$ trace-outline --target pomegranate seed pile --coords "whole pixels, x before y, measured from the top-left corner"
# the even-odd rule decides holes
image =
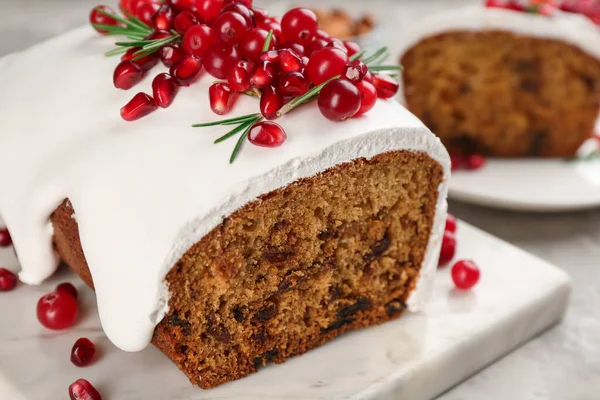
[[[475,286],[479,280],[480,276],[480,271],[477,265],[471,260],[458,260],[453,266],[451,270],[451,276],[455,286],[461,290],[468,290]],[[448,214],[445,227],[438,264],[439,268],[445,267],[455,258],[457,242],[455,234],[457,229],[457,220],[454,215]]]
[[[485,0],[485,6],[492,8],[500,8],[522,12],[526,12],[535,13],[543,15],[550,15],[557,9],[565,12],[576,13],[584,15],[597,25],[600,25],[600,3],[596,0],[565,0],[561,1],[555,0],[502,0]]]

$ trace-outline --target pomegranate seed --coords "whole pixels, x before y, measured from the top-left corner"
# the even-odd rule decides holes
[[[361,49],[359,45],[355,42],[351,41],[344,41],[343,44],[345,47],[347,51],[348,56],[351,57],[355,54],[361,51]]]
[[[182,59],[185,55],[184,50],[178,45],[167,45],[162,47],[160,51],[160,57],[162,62],[165,67],[169,68],[175,63]]]
[[[454,233],[450,231],[445,231],[443,236],[440,255],[439,259],[438,266],[444,266],[450,262],[455,256],[457,242]]]
[[[167,31],[172,27],[173,23],[174,15],[172,10],[170,6],[166,5],[162,5],[154,15],[152,18],[152,23],[155,29]]]
[[[268,147],[277,147],[284,143],[287,138],[287,135],[281,126],[271,121],[266,121],[255,124],[250,130],[248,136],[249,141],[257,146]]]
[[[393,78],[388,75],[384,74],[375,74],[373,77],[373,84],[377,91],[378,97],[382,99],[387,99],[393,97],[397,92],[399,88],[399,83]]]
[[[300,72],[303,68],[302,59],[292,50],[288,49],[284,49],[279,52],[279,62],[281,69],[285,72]]]
[[[372,84],[373,84],[373,76],[370,71],[367,71],[366,76],[365,74],[364,80]]]
[[[259,62],[262,53],[262,49],[268,35],[268,31],[258,28],[254,28],[249,30],[239,44],[239,49],[243,56],[247,59],[254,62]],[[270,50],[276,48],[277,42],[276,38],[274,36],[272,42],[271,40]]]
[[[305,41],[311,38],[318,29],[318,22],[316,14],[311,10],[304,8],[295,8],[285,13],[281,21],[281,25],[283,34],[286,41]]]
[[[186,52],[199,57],[203,57],[207,50],[218,40],[216,31],[207,25],[203,24],[191,26],[185,34],[183,40],[183,46]]]
[[[76,299],[66,292],[52,292],[40,298],[37,304],[37,318],[44,327],[54,330],[60,330],[68,328],[74,325],[78,316],[78,305]]]
[[[450,156],[451,166],[451,170],[454,171],[462,168],[465,164],[465,159],[461,155],[451,154]]]
[[[363,80],[355,84],[360,93],[361,99],[361,105],[359,109],[353,117],[358,117],[365,114],[372,109],[375,105],[377,101],[377,93],[375,87],[370,83],[365,80]]]
[[[155,31],[146,37],[145,40],[155,40],[167,38],[172,36],[172,33],[168,31],[160,30],[155,30]]]
[[[214,28],[222,42],[231,45],[237,44],[242,39],[249,28],[249,25],[242,15],[232,11],[228,11],[220,15],[216,20],[214,24]]]
[[[250,85],[255,88],[263,88],[268,86],[272,84],[275,78],[279,72],[279,68],[278,64],[271,62],[267,61],[263,61],[256,66],[250,78]]]
[[[267,51],[262,53],[260,57],[260,61],[278,62],[280,61],[280,50],[270,50],[272,51]]]
[[[250,86],[250,78],[251,72],[254,67],[253,63],[245,60],[241,60],[233,69],[229,72],[227,80],[230,87],[234,90],[238,92],[243,92],[247,90]]]
[[[218,79],[226,79],[229,72],[237,63],[242,58],[236,46],[231,46],[221,43],[214,43],[206,52],[203,59],[204,65],[209,74]]]
[[[262,91],[260,102],[260,110],[263,116],[269,120],[277,118],[277,112],[284,105],[283,96],[279,93],[278,93],[274,87],[270,86],[266,86]]]
[[[78,298],[78,294],[77,289],[70,283],[66,282],[58,285],[57,286],[55,290],[57,292],[62,292],[66,293],[70,295],[74,298],[76,299]]]
[[[12,272],[4,268],[0,268],[0,292],[4,292],[11,291],[16,287],[18,281],[16,275]]]
[[[12,239],[10,234],[7,228],[0,228],[0,247],[8,247],[12,245]]]
[[[209,89],[209,96],[210,104],[212,111],[216,114],[220,115],[224,115],[230,112],[239,94],[231,89],[227,84],[221,83],[216,83],[211,85]]]
[[[123,25],[119,21],[100,12],[103,11],[115,15],[117,14],[108,6],[101,5],[95,7],[91,12],[89,18],[91,24],[101,25],[118,26]],[[106,35],[107,31],[97,28],[93,28],[98,32]]]
[[[291,96],[296,97],[304,94],[310,89],[310,84],[306,78],[301,73],[297,72],[289,72],[281,76],[279,81],[278,88],[279,93],[284,96]]]
[[[257,27],[266,30],[267,32],[271,30],[273,31],[273,36],[279,40],[281,40],[283,36],[282,34],[282,30],[281,26],[276,20],[270,19],[266,19]]]
[[[292,43],[288,43],[284,46],[282,47],[286,47],[291,50],[295,53],[300,56],[304,56],[306,51],[304,45],[294,42]]]
[[[471,154],[466,157],[465,162],[465,166],[467,170],[476,170],[481,168],[486,165],[486,160],[484,156],[480,154]]]
[[[91,384],[91,383],[84,379],[79,379],[73,383],[69,387],[69,395],[71,400],[103,400],[100,394]]]
[[[120,0],[119,3],[119,7],[123,14],[127,15],[127,14],[131,15],[135,15],[135,9],[134,9],[132,4],[132,0]]]
[[[131,61],[122,61],[116,68],[113,76],[114,86],[119,89],[127,90],[134,86],[142,79],[143,75],[143,70],[138,64]]]
[[[316,38],[318,39],[313,39],[308,45],[306,50],[308,55],[311,55],[317,51],[326,47],[327,47],[328,41],[324,39]]]
[[[196,0],[196,5],[197,11],[202,17],[206,21],[213,20],[218,17],[223,7],[223,0]]]
[[[357,87],[349,81],[345,79],[336,79],[325,85],[319,94],[318,99],[318,105],[321,112],[326,118],[335,121],[342,121],[352,117],[359,111],[361,104],[361,98],[360,93]]]
[[[244,18],[246,22],[248,27],[252,27],[254,23],[253,22],[252,13],[249,8],[245,5],[239,2],[230,2],[224,6],[221,12],[221,16],[222,15],[227,12],[232,12],[236,13],[240,15]]]
[[[160,4],[152,2],[146,2],[142,2],[137,5],[134,15],[144,23],[149,26],[152,26],[153,22],[152,21],[154,15],[156,14],[160,7]]]
[[[173,9],[178,12],[182,12],[194,10],[196,5],[196,1],[194,0],[170,0],[170,4]]]
[[[348,50],[347,49],[342,41],[336,38],[332,39],[331,38],[327,45],[327,47],[331,47],[339,49],[345,53],[348,54]]]
[[[127,121],[133,121],[141,118],[149,114],[157,108],[153,98],[150,96],[142,92],[140,92],[133,97],[131,101],[121,108],[120,113],[122,118]]]
[[[330,47],[325,48],[317,51],[311,55],[306,69],[309,79],[314,85],[318,85],[326,81],[339,74],[343,73],[345,67],[349,60],[347,55],[342,51],[336,48]]]
[[[71,361],[74,365],[79,367],[83,367],[87,366],[91,364],[94,358],[96,351],[95,344],[86,338],[80,338],[75,342],[71,351]]]
[[[155,77],[152,83],[153,95],[156,105],[162,108],[166,108],[170,106],[174,99],[178,89],[178,86],[174,79],[167,73],[161,73]]]
[[[135,53],[142,49],[139,47],[133,47],[129,49],[128,48],[127,52],[122,55],[121,60],[124,61],[131,61],[140,66],[143,71],[147,71],[153,68],[158,62],[158,58],[154,54],[150,54],[138,59],[134,61],[135,57],[136,59]]]
[[[232,4],[238,3],[243,5],[248,8],[252,8],[252,5],[253,1],[251,0],[225,0],[224,2],[225,6]]]
[[[445,226],[445,230],[450,232],[455,233],[457,229],[457,221],[456,217],[452,214],[448,213]]]
[[[202,62],[200,58],[193,55],[186,55],[179,61],[171,66],[170,70],[170,74],[180,86],[184,86],[188,85],[198,77],[200,73],[202,66]]]
[[[357,83],[363,80],[365,75],[368,71],[368,67],[364,63],[359,60],[355,60],[347,64],[342,75],[345,78],[349,80],[354,83]]]
[[[265,10],[257,8],[252,8],[252,10],[254,14],[254,19],[257,25],[263,23],[269,16],[268,12]],[[246,6],[250,9],[251,7]]]
[[[179,34],[183,36],[192,26],[200,24],[195,15],[191,12],[187,11],[183,11],[175,17],[173,24],[174,28]]]
[[[479,281],[480,277],[480,272],[479,268],[473,261],[469,260],[460,260],[455,263],[451,271],[452,279],[455,285],[458,289],[465,290],[471,289]]]

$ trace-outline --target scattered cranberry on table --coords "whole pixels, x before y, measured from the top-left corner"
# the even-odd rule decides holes
[[[68,282],[58,284],[55,290],[57,292],[64,292],[70,294],[74,299],[78,299],[78,292],[76,288],[70,283]]]
[[[465,290],[471,289],[479,281],[480,277],[480,272],[479,268],[473,261],[469,260],[460,260],[455,263],[451,271],[452,279],[455,285],[458,289]]]
[[[66,329],[74,325],[77,320],[78,314],[78,304],[76,299],[69,293],[65,291],[56,291],[47,294],[40,298],[37,304],[37,317],[41,324],[45,327],[52,330],[61,330]]]
[[[12,272],[4,268],[0,268],[0,292],[4,292],[11,291],[15,288],[18,282],[17,276]]]
[[[71,400],[102,400],[102,397],[95,387],[88,381],[84,379],[79,379],[71,384],[68,389],[69,395]]]
[[[256,145],[266,147],[276,147],[281,145],[287,138],[285,131],[276,123],[269,121],[264,121],[256,124],[250,129],[248,137],[250,142]]]
[[[12,245],[12,239],[8,230],[9,229],[4,228],[0,228],[0,247],[8,247]]]
[[[485,157],[480,154],[475,153],[464,156],[455,154],[450,155],[451,165],[451,170],[454,171],[462,169],[472,171],[478,170],[482,168],[486,165],[487,161]]]
[[[456,217],[452,214],[448,213],[445,226],[445,230],[454,233],[456,233],[457,227],[457,221]]]
[[[96,352],[96,348],[93,342],[86,338],[79,338],[74,344],[71,353],[70,359],[73,364],[79,367],[85,367],[91,364],[94,360]]]

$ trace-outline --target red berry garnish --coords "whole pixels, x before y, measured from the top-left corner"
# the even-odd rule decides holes
[[[178,62],[171,66],[170,70],[170,74],[177,84],[183,86],[188,85],[198,77],[200,73],[202,66],[202,62],[200,58],[196,56],[192,55],[186,55]]]
[[[395,79],[388,75],[384,74],[374,74],[373,77],[373,84],[377,91],[378,97],[382,99],[387,99],[393,97],[397,92],[399,88],[399,83]]]
[[[147,40],[155,40],[167,38],[172,36],[172,33],[169,31],[160,30],[156,30],[153,32],[144,39]]]
[[[141,92],[134,96],[131,101],[121,108],[120,113],[122,118],[127,121],[134,121],[143,117],[149,114],[157,108],[153,98],[145,93]]]
[[[268,86],[272,84],[275,78],[279,73],[279,67],[277,63],[266,61],[261,61],[255,68],[250,78],[250,83],[252,87],[257,88],[263,88]]]
[[[116,68],[113,75],[113,81],[116,88],[127,90],[134,86],[142,79],[143,75],[143,71],[141,67],[136,63],[132,61],[122,61]]]
[[[296,97],[305,94],[310,88],[310,84],[304,75],[298,72],[291,72],[284,74],[280,77],[278,85],[278,90],[281,95],[286,96],[291,96]]]
[[[225,0],[224,2],[225,6],[229,5],[230,4],[237,4],[235,3],[241,4],[248,8],[252,8],[252,5],[253,1],[251,0]]]
[[[218,38],[216,31],[207,25],[205,24],[193,25],[188,29],[183,38],[183,47],[188,54],[203,57],[208,49],[217,42]]]
[[[247,59],[256,63],[259,61],[262,53],[262,49],[268,35],[268,31],[258,28],[254,28],[249,30],[239,44],[239,49],[243,56]],[[270,51],[276,47],[277,41],[274,36],[271,42]]]
[[[185,56],[185,52],[179,45],[173,44],[164,46],[159,50],[160,58],[162,62],[165,67],[170,68],[174,64],[180,60]]]
[[[346,65],[342,77],[347,79],[354,83],[357,83],[363,80],[365,76],[368,71],[368,67],[364,63],[359,60],[354,60]]]
[[[100,5],[95,7],[91,12],[89,18],[91,24],[101,25],[116,26],[122,25],[119,21],[100,12],[103,11],[115,15],[117,14],[109,7],[104,5]],[[106,34],[107,31],[94,27],[95,30],[102,34]]]
[[[465,159],[462,155],[451,154],[450,156],[451,166],[451,170],[454,171],[462,168],[465,164]]]
[[[135,15],[135,9],[133,6],[132,2],[137,0],[120,0],[119,3],[119,7],[123,14],[126,14]]]
[[[221,83],[216,83],[211,85],[209,89],[209,95],[210,105],[213,112],[219,115],[224,115],[230,112],[239,94],[230,88],[227,84]]]
[[[267,11],[259,8],[252,8],[252,11],[254,15],[254,19],[257,25],[262,23],[266,20],[265,19],[269,18],[269,15]],[[246,6],[250,9],[251,7]]]
[[[253,27],[253,22],[252,13],[249,8],[245,5],[239,2],[230,2],[223,7],[221,14],[228,12],[234,12],[242,16],[246,21],[248,27]]]
[[[173,25],[174,14],[170,6],[165,4],[161,6],[152,18],[152,22],[155,29],[160,30],[170,30]]]
[[[476,170],[481,168],[486,165],[486,160],[484,156],[480,154],[470,154],[472,155],[468,155],[465,159],[465,165],[466,169],[471,170]]]
[[[349,57],[351,57],[355,54],[361,51],[361,49],[359,45],[355,42],[351,41],[344,41],[343,43],[347,51]]]
[[[176,16],[173,22],[173,26],[176,31],[182,36],[193,26],[199,24],[199,21],[193,13],[189,11],[183,11]]]
[[[449,231],[445,231],[443,236],[438,266],[444,266],[450,262],[454,258],[456,250],[456,244],[457,244],[455,236],[453,232]]]
[[[168,2],[175,11],[180,12],[190,11],[195,10],[196,4],[196,0],[171,0]]]
[[[158,57],[154,54],[149,54],[145,56],[134,61],[136,57],[135,53],[141,50],[141,47],[132,47],[125,52],[121,58],[122,61],[131,61],[140,66],[143,71],[147,71],[151,69],[158,63]]]
[[[153,2],[147,1],[142,2],[138,2],[134,14],[135,16],[147,25],[152,26],[153,23],[152,18],[160,8],[160,4]]]
[[[284,49],[279,51],[279,62],[281,69],[285,72],[298,72],[302,70],[304,66],[301,57],[292,50],[288,49]]]
[[[253,63],[245,60],[240,60],[237,64],[229,73],[227,79],[229,86],[234,90],[238,92],[243,92],[250,88],[250,76],[253,69],[254,68]]]
[[[10,234],[7,228],[0,228],[0,247],[8,247],[12,245],[12,239]]]
[[[250,130],[248,136],[249,141],[257,146],[268,147],[277,147],[284,143],[287,138],[287,135],[281,126],[271,121],[265,121],[255,124]]]
[[[214,43],[206,52],[204,56],[203,61],[205,68],[209,74],[218,79],[225,79],[230,71],[237,63],[242,58],[237,48],[238,47],[228,45],[221,43]]]
[[[360,93],[356,86],[346,79],[337,79],[330,82],[324,86],[319,94],[318,101],[318,105],[321,112],[326,118],[335,121],[342,121],[352,117],[359,111],[361,104],[361,98]]]
[[[220,15],[216,20],[214,24],[214,28],[219,36],[220,40],[225,43],[232,45],[237,44],[244,36],[248,30],[249,26],[245,18],[239,13],[229,11]]]
[[[322,39],[327,41],[328,43],[330,39],[330,35],[325,31],[321,29],[317,29],[313,37],[313,39]]]
[[[260,28],[266,30],[267,32],[271,30],[273,31],[273,36],[279,40],[281,40],[283,35],[282,34],[282,30],[281,25],[280,23],[273,19],[267,19],[257,26]]]
[[[162,108],[166,108],[170,106],[174,99],[178,89],[178,85],[175,81],[169,74],[165,73],[161,73],[155,77],[152,83],[153,96],[155,101],[156,105]]]
[[[348,62],[348,56],[342,51],[336,48],[330,47],[325,48],[317,51],[310,56],[306,71],[309,79],[313,84],[318,85],[332,78],[337,75],[342,74],[346,65]]]
[[[308,44],[306,48],[306,54],[311,55],[315,52],[326,47],[327,47],[328,41],[328,40],[317,38],[315,38]]]
[[[267,86],[263,88],[260,101],[260,110],[262,114],[265,118],[270,120],[277,118],[277,112],[283,105],[283,97],[273,86]]]
[[[359,109],[353,117],[358,117],[365,114],[372,109],[375,105],[377,101],[377,93],[375,88],[372,84],[365,80],[363,80],[355,84],[360,93],[361,99],[361,105]]]
[[[5,292],[13,290],[16,287],[18,280],[14,273],[4,268],[0,268],[0,292]]]
[[[455,285],[458,289],[465,290],[471,289],[479,281],[480,277],[480,272],[479,268],[473,261],[469,260],[460,260],[455,263],[451,271],[452,279]]]
[[[266,51],[261,54],[260,59],[261,61],[278,62],[279,62],[280,58],[280,50],[269,50],[271,51]]]
[[[64,292],[70,295],[74,298],[76,299],[78,298],[78,294],[77,289],[70,283],[66,282],[58,285],[57,286],[55,290],[57,292]]]
[[[346,47],[342,41],[336,38],[332,38],[334,39],[330,39],[327,45],[327,47],[332,47],[337,48],[341,50],[345,53],[348,54],[348,51]]]
[[[283,35],[286,41],[305,41],[311,38],[318,29],[318,22],[316,14],[311,10],[304,8],[295,8],[285,13],[281,21],[281,26]]]
[[[445,230],[450,232],[455,233],[457,228],[457,221],[456,217],[452,214],[448,213],[445,226]]]
[[[76,299],[71,294],[64,292],[58,292],[54,291],[40,298],[37,304],[37,318],[44,327],[54,330],[60,330],[68,328],[74,325],[78,316],[78,304]]]
[[[94,359],[96,351],[95,344],[86,338],[79,338],[74,344],[71,353],[71,362],[75,365],[79,367],[84,367],[90,365]]]
[[[91,384],[91,383],[84,379],[79,379],[73,383],[69,387],[69,395],[71,400],[103,400],[100,394]]]
[[[373,76],[371,72],[369,71],[368,70],[364,78],[363,79],[368,82],[373,84]]]
[[[296,42],[291,42],[293,43],[288,43],[281,47],[286,47],[293,51],[296,54],[300,56],[304,56],[306,51],[304,46]]]
[[[223,7],[223,0],[197,0],[196,3],[197,12],[201,15],[204,20],[207,21],[213,20],[218,17]]]

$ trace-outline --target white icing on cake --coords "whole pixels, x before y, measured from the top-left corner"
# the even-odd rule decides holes
[[[371,157],[389,150],[406,149],[425,152],[443,166],[446,178],[440,187],[433,232],[428,247],[418,288],[410,300],[411,309],[419,308],[430,291],[445,222],[449,158],[442,144],[417,118],[393,101],[380,101],[367,116],[340,123],[331,122],[321,116],[314,104],[296,110],[277,121],[286,129],[288,140],[278,149],[261,148],[246,142],[233,166],[228,161],[236,138],[217,145],[212,142],[228,130],[224,127],[191,129],[190,124],[221,119],[209,110],[207,90],[214,78],[207,75],[190,87],[181,89],[173,105],[132,123],[124,122],[119,115],[119,109],[138,91],[150,92],[151,79],[159,72],[156,68],[140,84],[130,91],[116,90],[112,84],[112,75],[118,59],[104,57],[103,53],[112,47],[115,38],[101,38],[87,26],[44,43],[24,52],[0,59],[0,168],[0,185],[5,191],[0,198],[0,214],[10,230],[22,265],[20,277],[26,283],[39,284],[56,270],[57,260],[52,248],[52,227],[47,218],[68,197],[76,214],[83,249],[94,281],[102,325],[110,340],[125,351],[139,351],[148,345],[155,327],[168,308],[168,291],[163,281],[168,270],[195,243],[221,222],[223,218],[260,195],[359,157]],[[240,98],[231,116],[257,112],[259,106],[255,98]]]

